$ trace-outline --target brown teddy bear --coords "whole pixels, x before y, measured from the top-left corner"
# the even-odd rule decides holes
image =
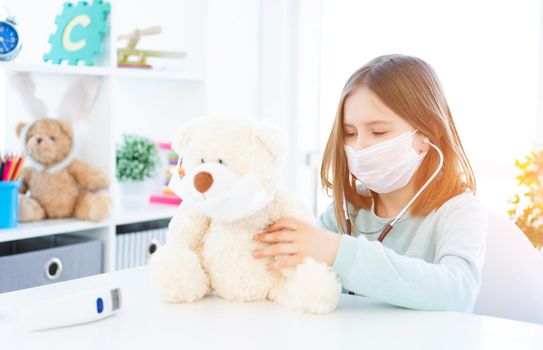
[[[84,220],[100,221],[109,215],[111,202],[108,196],[97,191],[106,188],[109,182],[106,174],[91,167],[75,157],[78,139],[71,122],[79,122],[86,118],[92,108],[97,97],[101,81],[99,77],[86,77],[78,79],[62,96],[56,114],[57,118],[51,118],[46,103],[37,97],[33,77],[28,73],[16,73],[10,77],[10,85],[18,91],[24,105],[33,121],[29,123],[20,122],[15,129],[20,139],[26,156],[25,164],[31,163],[32,166],[23,168],[21,175],[21,183],[19,199],[19,221],[34,221],[49,218],[62,218],[73,217]]]
[[[43,119],[31,124],[19,123],[16,130],[17,134],[24,141],[27,155],[42,168],[26,167],[22,169],[19,202],[19,221],[34,221],[46,218],[58,218],[73,217],[84,220],[99,221],[107,217],[109,213],[111,204],[107,196],[93,192],[107,187],[109,182],[106,174],[94,169],[83,162],[73,157],[73,129],[69,122],[63,120]],[[30,196],[24,195],[30,190]]]

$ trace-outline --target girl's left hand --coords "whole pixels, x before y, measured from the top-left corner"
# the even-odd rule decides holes
[[[335,260],[339,246],[340,238],[339,234],[327,231],[314,226],[294,219],[282,218],[262,232],[256,235],[255,240],[262,243],[270,243],[270,245],[264,248],[254,250],[252,255],[256,258],[275,256],[280,256],[276,260],[266,265],[267,270],[276,270],[295,266],[302,262],[306,257],[310,257],[320,262],[323,262],[331,266]]]

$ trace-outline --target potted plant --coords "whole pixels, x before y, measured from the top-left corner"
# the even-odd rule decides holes
[[[518,192],[514,195],[510,201],[511,209],[508,210],[509,217],[514,220],[515,224],[521,228],[535,247],[540,251],[543,246],[543,150],[533,151],[521,161],[516,159],[516,167],[520,170],[520,174],[516,178],[518,181]]]
[[[157,149],[155,143],[145,137],[133,134],[124,134],[122,144],[117,144],[116,151],[116,177],[118,181],[119,194],[127,205],[136,202],[141,203],[141,200],[149,195],[154,189],[153,187],[154,183],[153,178],[160,161]]]

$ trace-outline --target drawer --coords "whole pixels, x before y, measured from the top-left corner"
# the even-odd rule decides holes
[[[22,240],[0,243],[0,293],[73,279],[87,276],[102,273],[103,243],[99,240],[73,235],[53,235]]]
[[[154,252],[165,243],[166,239],[167,227],[169,223],[169,219],[117,226],[116,232],[117,251],[116,260],[116,269],[120,270],[139,266],[146,265]]]

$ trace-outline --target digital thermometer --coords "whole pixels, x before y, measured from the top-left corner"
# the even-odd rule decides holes
[[[24,326],[31,331],[47,329],[86,323],[106,318],[121,308],[121,294],[119,288],[111,287],[102,287],[94,289],[50,299],[29,305],[22,310],[22,321]]]

